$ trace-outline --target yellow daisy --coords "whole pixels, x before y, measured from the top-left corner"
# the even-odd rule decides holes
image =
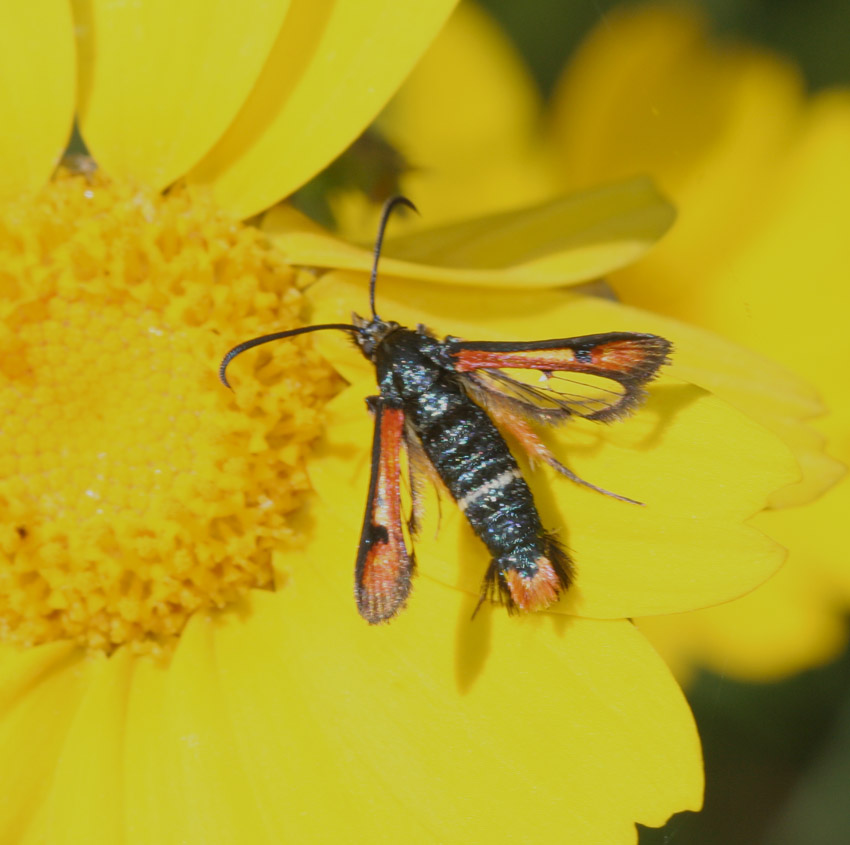
[[[687,12],[648,6],[614,13],[588,39],[563,76],[554,101],[554,123],[564,189],[644,171],[653,172],[681,212],[674,230],[645,261],[611,275],[610,282],[625,301],[711,329],[772,358],[817,387],[831,413],[818,428],[829,437],[830,452],[844,463],[850,462],[850,400],[845,386],[850,347],[843,317],[850,305],[850,256],[843,227],[850,190],[850,166],[845,155],[850,135],[850,99],[844,90],[807,97],[797,71],[778,57],[752,47],[710,42],[703,21]],[[682,669],[695,662],[743,679],[770,680],[836,656],[846,642],[845,618],[850,599],[850,572],[841,549],[842,516],[850,503],[850,484],[844,481],[819,500],[801,508],[766,511],[753,522],[790,549],[788,564],[767,585],[740,601],[688,616],[650,620],[640,624],[667,658]],[[826,473],[831,474],[823,459],[810,454]],[[795,503],[794,499],[778,497],[776,505]]]
[[[565,535],[579,566],[578,586],[554,612],[515,619],[490,608],[470,623],[486,555],[452,509],[423,530],[419,575],[409,609],[388,627],[370,628],[355,614],[350,574],[362,510],[370,434],[361,396],[375,389],[368,368],[338,338],[300,339],[244,356],[230,395],[214,379],[221,352],[245,337],[364,307],[367,252],[339,243],[282,205],[266,217],[263,231],[238,222],[278,202],[336,155],[372,118],[434,36],[453,3],[315,2],[216,4],[40,0],[3,13],[3,205],[0,217],[0,399],[3,409],[0,491],[0,842],[88,842],[473,841],[486,838],[618,843],[635,841],[635,822],[660,826],[672,812],[700,806],[702,779],[698,740],[684,698],[666,668],[627,617],[702,607],[749,591],[779,566],[783,552],[745,521],[797,473],[786,446],[759,424],[697,385],[721,381],[806,403],[781,374],[703,333],[612,302],[561,292],[560,287],[607,274],[641,255],[671,223],[671,209],[644,180],[609,186],[514,213],[424,233],[398,243],[381,282],[380,303],[389,317],[471,337],[530,337],[660,328],[678,344],[676,366],[652,391],[644,413],[609,429],[577,424],[555,438],[577,472],[648,503],[642,510],[542,474],[532,481],[547,523]],[[50,175],[66,142],[73,112],[93,159]]]

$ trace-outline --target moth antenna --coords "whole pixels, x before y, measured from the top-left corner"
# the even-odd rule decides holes
[[[378,265],[381,253],[385,230],[390,216],[394,208],[399,205],[404,205],[418,214],[418,210],[412,201],[401,195],[396,195],[388,199],[383,206],[374,248],[374,259],[370,279],[370,305],[372,317],[378,319],[375,308],[375,291]]]
[[[219,368],[219,379],[227,387],[232,389],[226,377],[226,371],[229,364],[236,356],[252,348],[269,342],[315,331],[330,329],[357,332],[362,332],[357,326],[346,324],[338,324],[322,324],[302,327],[285,331],[268,334],[243,342],[232,348],[224,357]]]

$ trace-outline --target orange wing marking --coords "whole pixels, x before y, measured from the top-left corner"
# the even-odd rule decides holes
[[[403,410],[380,407],[376,417],[376,428],[373,446],[372,476],[356,570],[356,597],[360,614],[372,624],[388,621],[403,608],[410,590],[410,580],[414,566],[414,560],[407,550],[402,527],[400,487],[400,455],[404,422]]]
[[[668,359],[672,346],[666,339],[654,335],[631,333],[608,333],[528,343],[481,342],[477,343],[458,341],[452,354],[457,372],[467,372],[478,369],[499,369],[506,368],[537,369],[545,372],[558,370],[603,375],[622,382],[636,381],[641,383],[649,380]]]
[[[455,356],[456,362],[455,367],[460,372],[467,372],[477,369],[520,368],[547,370],[572,369],[576,362],[575,352],[571,349],[529,350],[510,352],[491,352],[473,349],[459,351]]]

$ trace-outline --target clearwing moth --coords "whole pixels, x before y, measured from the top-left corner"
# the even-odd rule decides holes
[[[406,605],[416,560],[404,537],[401,492],[401,449],[406,448],[412,475],[424,469],[436,473],[490,553],[491,560],[484,579],[479,604],[487,598],[504,604],[510,613],[542,610],[553,604],[572,582],[574,570],[570,557],[552,533],[544,530],[531,491],[501,432],[509,433],[534,461],[543,461],[573,481],[627,502],[635,502],[584,482],[557,460],[537,434],[534,425],[558,425],[575,416],[607,423],[628,414],[643,400],[643,388],[667,361],[673,345],[667,339],[651,334],[616,332],[528,342],[479,342],[450,337],[440,340],[421,324],[414,331],[378,316],[375,309],[376,277],[384,234],[392,210],[400,205],[416,210],[409,200],[398,195],[385,203],[376,239],[369,291],[371,319],[352,314],[352,323],[312,325],[265,335],[243,342],[226,353],[218,374],[227,387],[226,368],[237,355],[262,344],[306,333],[331,329],[349,332],[360,351],[375,367],[379,393],[366,399],[374,420],[370,483],[355,568],[355,595],[359,613],[371,624],[389,621]],[[412,510],[407,525],[412,536],[417,532],[420,498],[414,481]],[[540,380],[534,384],[516,377],[516,371],[537,371]]]

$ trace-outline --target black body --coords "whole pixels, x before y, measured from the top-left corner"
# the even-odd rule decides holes
[[[507,443],[487,412],[472,400],[448,355],[447,346],[433,337],[422,327],[414,331],[377,319],[368,324],[368,342],[361,344],[359,335],[354,338],[367,357],[374,362],[382,401],[389,407],[401,408],[409,425],[408,436],[415,436],[451,495],[461,507],[477,536],[485,543],[493,558],[487,577],[485,594],[495,599],[495,589],[510,609],[506,586],[498,576],[507,566],[525,578],[536,576],[539,559],[551,562],[564,589],[569,585],[570,562],[553,537],[545,533],[530,490]]]

